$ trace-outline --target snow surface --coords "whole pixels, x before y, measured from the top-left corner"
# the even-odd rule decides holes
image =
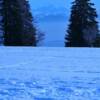
[[[86,48],[38,48],[29,48],[25,47],[21,48],[19,47],[12,48],[14,47],[1,47],[0,50],[0,96],[0,100],[100,100],[100,49]]]

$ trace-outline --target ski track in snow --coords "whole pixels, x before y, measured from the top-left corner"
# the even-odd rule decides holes
[[[10,47],[4,48],[6,47],[1,47],[0,50],[0,57],[1,55],[0,64],[0,100],[100,100],[100,49],[84,48],[33,48],[21,48],[17,47],[17,48]]]

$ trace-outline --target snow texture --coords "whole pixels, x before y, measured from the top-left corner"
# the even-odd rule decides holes
[[[0,100],[100,100],[100,49],[84,48],[30,48],[24,47],[22,48],[18,47],[12,48],[14,47],[1,47],[0,50],[0,58],[1,56],[0,63]]]

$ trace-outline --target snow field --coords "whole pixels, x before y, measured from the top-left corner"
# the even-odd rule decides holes
[[[1,47],[0,50],[0,57],[1,55],[0,64],[0,100],[85,100],[99,100],[100,96],[100,49],[94,48],[43,48],[32,48],[22,47],[24,48],[16,47],[17,48],[9,47]]]

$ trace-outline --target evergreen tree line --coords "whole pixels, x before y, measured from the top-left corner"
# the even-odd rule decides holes
[[[1,35],[0,36],[2,38],[4,46],[35,46],[37,45],[37,41],[39,41],[37,38],[37,30],[34,24],[34,18],[33,18],[30,10],[29,1],[27,0],[0,0],[0,29],[3,34]],[[70,17],[69,24],[65,37],[65,47],[100,47],[100,37],[98,25],[97,18],[98,17],[93,3],[91,3],[91,0],[74,0],[74,2],[72,2],[71,13]],[[38,36],[39,38],[41,37],[39,36]]]

